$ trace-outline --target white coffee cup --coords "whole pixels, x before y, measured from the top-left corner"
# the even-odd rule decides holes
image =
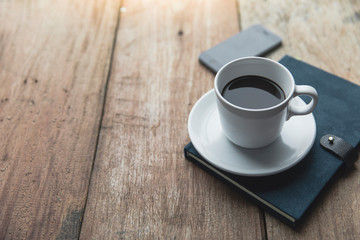
[[[318,96],[316,91],[313,87],[305,85],[296,85],[293,77],[289,70],[279,63],[270,59],[258,57],[247,57],[234,60],[222,67],[215,76],[214,85],[221,125],[224,135],[232,142],[240,147],[249,148],[260,148],[268,145],[278,138],[284,125],[285,121],[296,115],[305,115],[311,113],[317,105]],[[242,76],[259,76],[269,79],[277,84],[283,91],[285,95],[285,99],[278,104],[270,107],[259,109],[251,109],[238,106],[228,101],[222,96],[222,92],[225,86],[231,81]],[[311,97],[311,101],[307,104],[299,105],[294,104],[293,98],[300,95],[307,95]]]

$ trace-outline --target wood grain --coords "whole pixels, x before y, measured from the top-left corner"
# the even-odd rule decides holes
[[[293,56],[360,85],[360,54],[360,20],[359,16],[360,10],[360,3],[356,1],[282,1],[278,0],[256,1],[239,0],[239,10],[241,17],[241,26],[245,28],[256,23],[262,23],[283,37],[283,47],[269,56],[277,61],[285,54]],[[359,164],[359,160],[354,170],[345,173],[325,193],[306,220],[304,225],[296,231],[290,229],[266,213],[267,234],[269,239],[360,239],[360,194],[359,189],[360,183]]]
[[[213,75],[200,65],[197,60],[199,53],[238,32],[238,23],[235,0],[200,1],[125,1],[118,32],[111,77],[108,90],[100,137],[80,239],[239,239],[243,236],[250,239],[261,239],[261,214],[257,208],[213,177],[184,159],[183,148],[189,141],[187,130],[187,118],[194,103],[213,86]]]
[[[63,0],[39,1],[0,1],[0,133],[0,239],[78,239],[93,161],[103,104],[105,85],[108,72],[120,1],[99,1]]]
[[[359,163],[328,188],[300,229],[294,231],[262,211],[211,176],[183,158],[183,146],[188,143],[187,120],[190,111],[197,100],[213,86],[213,75],[197,62],[199,53],[253,24],[263,24],[283,37],[283,47],[267,56],[278,61],[286,53],[360,85],[360,3],[356,1],[312,1],[308,0],[282,1],[228,0],[164,1],[125,0],[121,9],[121,0],[61,0],[47,1],[35,0],[31,1],[0,1],[0,239],[127,239],[356,239],[360,238]]]

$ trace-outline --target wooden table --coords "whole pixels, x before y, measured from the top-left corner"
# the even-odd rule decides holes
[[[286,54],[299,58],[311,64],[356,83],[360,85],[360,2],[347,0],[302,1],[198,0],[194,1],[88,0],[17,1],[1,0],[0,5],[0,234],[0,239],[267,239],[360,239],[360,185],[359,164],[333,184],[321,198],[303,225],[295,232],[205,172],[183,158],[183,148],[189,141],[187,130],[188,115],[195,102],[213,86],[213,75],[198,63],[199,53],[254,24],[263,24],[283,38],[283,46],[266,57],[277,60]]]

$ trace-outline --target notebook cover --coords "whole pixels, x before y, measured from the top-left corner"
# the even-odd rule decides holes
[[[190,142],[184,149],[186,158],[232,186],[235,190],[239,191],[276,217],[290,226],[295,227],[301,220],[311,205],[328,183],[333,179],[336,174],[343,166],[343,162],[330,153],[324,150],[320,145],[320,138],[326,134],[333,134],[342,138],[353,146],[359,149],[360,143],[360,86],[355,84],[296,59],[289,56],[284,56],[280,61],[283,65],[287,67],[293,75],[297,85],[311,85],[317,89],[319,97],[318,105],[313,113],[317,124],[317,131],[314,145],[308,155],[298,164],[289,170],[272,176],[260,177],[247,177],[234,175],[221,170],[208,163],[196,150]]]

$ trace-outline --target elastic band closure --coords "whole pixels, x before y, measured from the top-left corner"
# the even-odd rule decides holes
[[[320,143],[323,148],[337,156],[339,159],[343,161],[346,167],[347,168],[353,165],[358,159],[359,155],[357,150],[350,144],[341,138],[332,134],[326,134],[320,139]]]

